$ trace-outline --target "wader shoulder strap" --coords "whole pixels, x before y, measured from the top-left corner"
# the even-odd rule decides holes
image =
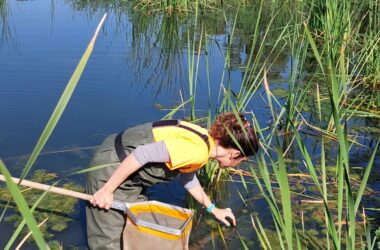
[[[161,121],[153,122],[152,126],[153,128],[157,127],[168,126],[176,126],[187,130],[192,132],[196,134],[204,140],[207,145],[208,149],[209,150],[210,150],[210,146],[209,139],[208,135],[203,134],[200,132],[190,127],[180,124],[179,120],[163,120]]]
[[[124,131],[118,133],[115,139],[115,149],[118,157],[120,161],[120,162],[124,160],[127,156],[127,154],[125,152],[122,142],[122,135]]]
[[[190,127],[180,124],[179,120],[161,120],[163,121],[158,121],[153,123],[152,125],[153,129],[154,127],[171,126],[176,126],[187,130],[192,132],[196,134],[204,140],[207,145],[209,151],[210,149],[210,145],[208,136]],[[124,131],[118,133],[115,139],[115,147],[116,153],[121,163],[127,156],[122,141],[122,136]]]
[[[124,132],[123,130],[122,132],[118,133],[115,138],[115,150],[119,160],[121,163],[127,156],[122,141],[122,136]],[[132,181],[133,185],[141,185],[140,182],[137,171],[136,172],[132,174],[128,179]],[[131,146],[127,146],[131,148],[135,148],[136,147]]]

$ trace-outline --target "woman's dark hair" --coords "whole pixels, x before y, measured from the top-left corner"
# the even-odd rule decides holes
[[[247,156],[252,156],[258,151],[259,147],[259,143],[258,138],[254,129],[245,118],[242,113],[235,114],[231,112],[227,112],[219,115],[213,124],[210,129],[210,134],[213,139],[217,139],[222,147],[227,148],[233,148],[237,150],[241,151],[242,155]],[[233,138],[238,142],[239,146],[237,146]],[[238,117],[239,117],[241,122],[239,122]]]

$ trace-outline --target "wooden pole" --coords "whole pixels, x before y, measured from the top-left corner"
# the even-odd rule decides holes
[[[89,201],[92,197],[92,196],[87,194],[70,190],[65,189],[63,188],[55,187],[48,185],[30,181],[26,180],[22,180],[20,183],[20,179],[12,177],[13,182],[19,185],[50,192],[81,199]],[[5,181],[5,177],[2,175],[0,175],[0,181]]]

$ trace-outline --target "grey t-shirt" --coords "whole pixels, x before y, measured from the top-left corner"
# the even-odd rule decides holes
[[[150,162],[170,162],[170,156],[164,141],[158,141],[160,142],[155,142],[144,145],[141,145],[136,148],[133,153],[137,160],[142,166]],[[185,173],[181,173],[181,181],[185,188],[188,190],[201,184],[199,182],[196,175],[196,171],[193,172]]]

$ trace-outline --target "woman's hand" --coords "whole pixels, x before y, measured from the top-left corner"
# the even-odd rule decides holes
[[[211,212],[215,217],[216,218],[225,224],[225,225],[230,226],[230,222],[225,218],[227,218],[231,219],[233,226],[236,226],[236,221],[235,217],[230,208],[220,209],[221,208],[212,207]],[[210,199],[204,191],[201,185],[199,183],[198,185],[189,189],[188,190],[188,191],[194,198],[196,200],[205,208],[209,208],[212,203]]]
[[[217,208],[213,208],[211,212],[215,217],[217,219],[224,223],[225,225],[230,226],[230,222],[225,218],[230,218],[232,222],[233,226],[236,226],[236,221],[235,217],[230,208],[221,209]]]
[[[90,200],[91,204],[98,207],[108,209],[111,207],[113,200],[113,193],[118,187],[122,183],[133,173],[138,170],[141,166],[135,157],[133,153],[127,156],[122,162],[112,175],[108,181],[104,185],[104,186],[97,191]]]
[[[90,203],[95,206],[97,206],[101,208],[110,209],[111,206],[113,201],[113,192],[108,192],[110,191],[105,190],[105,188],[101,188],[96,192],[90,200]]]

